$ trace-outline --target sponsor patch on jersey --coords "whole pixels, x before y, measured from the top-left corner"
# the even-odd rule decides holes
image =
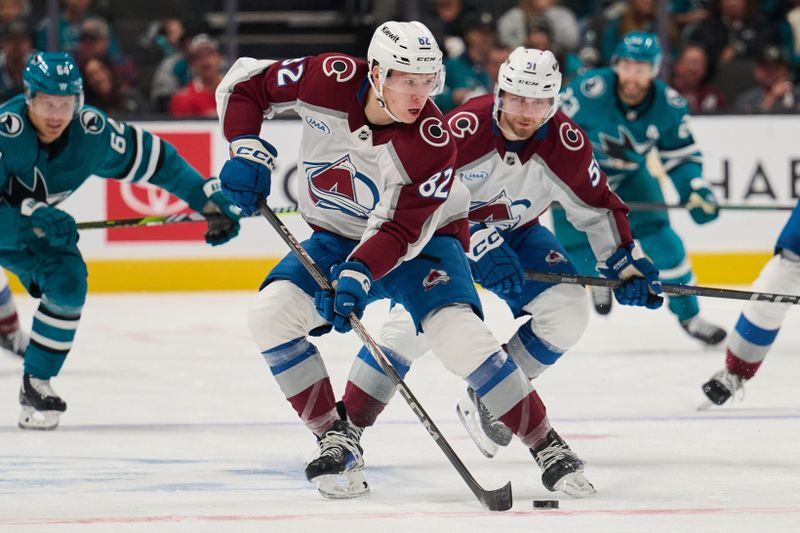
[[[665,96],[667,101],[669,105],[676,108],[680,108],[685,107],[687,103],[684,97],[673,88],[667,87],[665,90]]]
[[[23,122],[19,114],[11,112],[4,112],[0,117],[0,135],[11,138],[18,136],[23,131]]]
[[[421,121],[420,126],[420,133],[424,141],[435,147],[441,147],[447,145],[449,141],[449,132],[438,118],[432,117],[428,117]]]
[[[337,82],[343,83],[352,79],[356,72],[357,68],[356,63],[354,59],[346,56],[340,56],[330,56],[325,58],[322,67],[323,72],[326,76],[335,78]]]
[[[437,269],[431,269],[423,281],[423,286],[426,292],[438,284],[445,284],[450,282],[451,278],[446,271],[441,270]]]
[[[306,123],[316,132],[325,135],[329,135],[331,131],[327,124],[321,120],[315,117],[309,115],[305,119]]]
[[[85,109],[81,111],[79,119],[83,130],[88,134],[99,134],[104,130],[106,121],[102,115],[93,109]]]
[[[377,185],[367,176],[357,170],[348,154],[335,161],[330,163],[324,162],[304,162],[304,170],[307,178],[309,196],[314,205],[319,208],[339,211],[350,216],[366,220],[379,201],[379,195]]]
[[[567,260],[565,256],[559,252],[551,249],[545,258],[546,263],[551,266],[560,263],[567,263]]]
[[[480,181],[485,179],[489,176],[487,171],[468,171],[460,173],[459,177],[463,180],[468,181]]]
[[[590,98],[597,98],[605,92],[605,82],[601,76],[594,76],[593,77],[583,80],[580,85],[581,92],[586,96]]]
[[[581,130],[567,122],[563,122],[559,128],[559,134],[562,142],[566,148],[572,151],[577,151],[583,148],[585,144],[585,136]]]

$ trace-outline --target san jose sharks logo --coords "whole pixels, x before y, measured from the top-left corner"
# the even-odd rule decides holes
[[[84,131],[88,134],[98,134],[103,131],[105,124],[105,120],[101,114],[94,110],[88,108],[81,111],[80,116],[80,123]]]
[[[377,186],[370,178],[358,171],[348,155],[334,162],[325,163],[304,162],[304,169],[308,182],[308,189],[311,200],[316,207],[341,211],[346,214],[357,218],[366,219],[379,201],[379,196]]]
[[[599,132],[599,138],[603,151],[607,157],[599,161],[600,165],[609,172],[619,172],[635,170],[644,164],[648,152],[653,146],[655,141],[649,138],[641,143],[637,142],[633,135],[625,127],[620,125],[618,128],[619,138],[616,138],[611,135],[604,132]]]
[[[52,205],[58,204],[71,194],[72,191],[66,191],[55,194],[50,194],[44,177],[38,167],[34,167],[32,185],[28,185],[19,177],[15,175],[10,175],[5,187],[0,193],[0,205],[7,205],[13,207],[19,207],[24,200],[31,198],[38,202],[43,202]]]
[[[496,227],[501,230],[506,230],[514,228],[520,221],[522,212],[531,206],[531,202],[527,200],[522,200],[512,201],[503,188],[496,196],[489,200],[484,202],[471,202],[469,210],[469,220],[473,222],[482,222],[488,225]]]
[[[23,123],[22,118],[18,114],[10,112],[7,112],[0,114],[0,135],[11,138],[18,136],[23,131]]]

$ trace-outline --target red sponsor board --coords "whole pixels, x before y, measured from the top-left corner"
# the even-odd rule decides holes
[[[141,186],[108,179],[106,183],[106,209],[107,219],[137,218],[150,215],[159,216],[191,212],[187,205],[175,196],[160,188],[147,184]],[[112,242],[153,241],[187,241],[202,240],[206,227],[206,223],[187,223],[159,227],[125,228],[107,230],[107,241]],[[210,132],[152,132],[174,146],[177,150],[202,176],[207,177],[211,174],[212,137]]]

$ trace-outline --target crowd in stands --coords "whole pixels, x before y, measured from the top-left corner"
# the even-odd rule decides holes
[[[615,44],[630,30],[658,32],[657,0],[417,0],[419,18],[434,32],[446,55],[446,91],[435,100],[445,112],[472,97],[492,91],[499,66],[516,46],[553,50],[567,79],[589,68],[610,65]],[[664,65],[667,81],[686,97],[692,114],[723,113],[800,113],[800,0],[672,0],[667,30],[669,41]],[[120,42],[110,21],[93,10],[92,0],[61,0],[56,46],[73,54],[84,76],[87,103],[124,117],[149,114],[186,118],[214,117],[215,113],[214,92],[227,67],[218,40],[209,36],[207,27],[189,32],[180,17],[153,21],[136,42]],[[31,0],[0,0],[0,103],[22,92],[21,71],[33,49],[46,49],[49,29],[41,1],[32,5]],[[390,2],[380,2],[379,16],[403,20],[405,2],[397,2],[394,14]],[[130,57],[146,58],[135,63]]]

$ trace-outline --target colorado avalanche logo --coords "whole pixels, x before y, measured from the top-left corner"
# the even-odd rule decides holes
[[[308,189],[311,201],[319,208],[337,210],[354,217],[366,219],[379,201],[378,188],[372,180],[357,170],[351,160],[349,154],[332,163],[322,163],[304,162],[304,169],[308,182]]]
[[[429,117],[420,122],[420,133],[424,141],[435,147],[445,146],[449,141],[449,132],[443,126],[442,122],[438,119],[434,117]]]
[[[567,263],[567,260],[565,256],[559,252],[551,249],[545,258],[546,263],[551,266],[555,265],[559,263]]]
[[[560,125],[559,130],[560,137],[562,142],[566,148],[572,151],[577,151],[583,148],[585,144],[585,137],[581,130],[567,122],[565,122]]]
[[[329,77],[333,77],[340,83],[348,81],[353,78],[356,72],[356,63],[354,59],[346,56],[340,56],[330,56],[324,59],[322,66],[322,69],[325,75]]]
[[[438,284],[446,284],[451,281],[451,277],[445,271],[437,269],[431,269],[423,281],[423,286],[426,292]]]
[[[477,132],[479,123],[478,117],[473,113],[465,111],[462,111],[450,117],[448,121],[448,126],[455,137],[459,138],[463,138],[468,134],[473,135]]]
[[[489,201],[483,202],[471,202],[468,216],[470,221],[475,222],[481,222],[499,229],[504,230],[512,229],[521,221],[521,214],[514,215],[514,211],[520,208],[527,209],[532,204],[527,200],[521,200],[514,202],[508,196],[505,190],[503,190]]]
[[[0,117],[0,135],[11,138],[18,136],[23,131],[23,122],[21,118],[18,114],[10,112],[4,112]]]
[[[101,114],[91,109],[86,109],[80,112],[80,123],[84,131],[88,134],[98,134],[103,131],[105,124],[105,120]]]

